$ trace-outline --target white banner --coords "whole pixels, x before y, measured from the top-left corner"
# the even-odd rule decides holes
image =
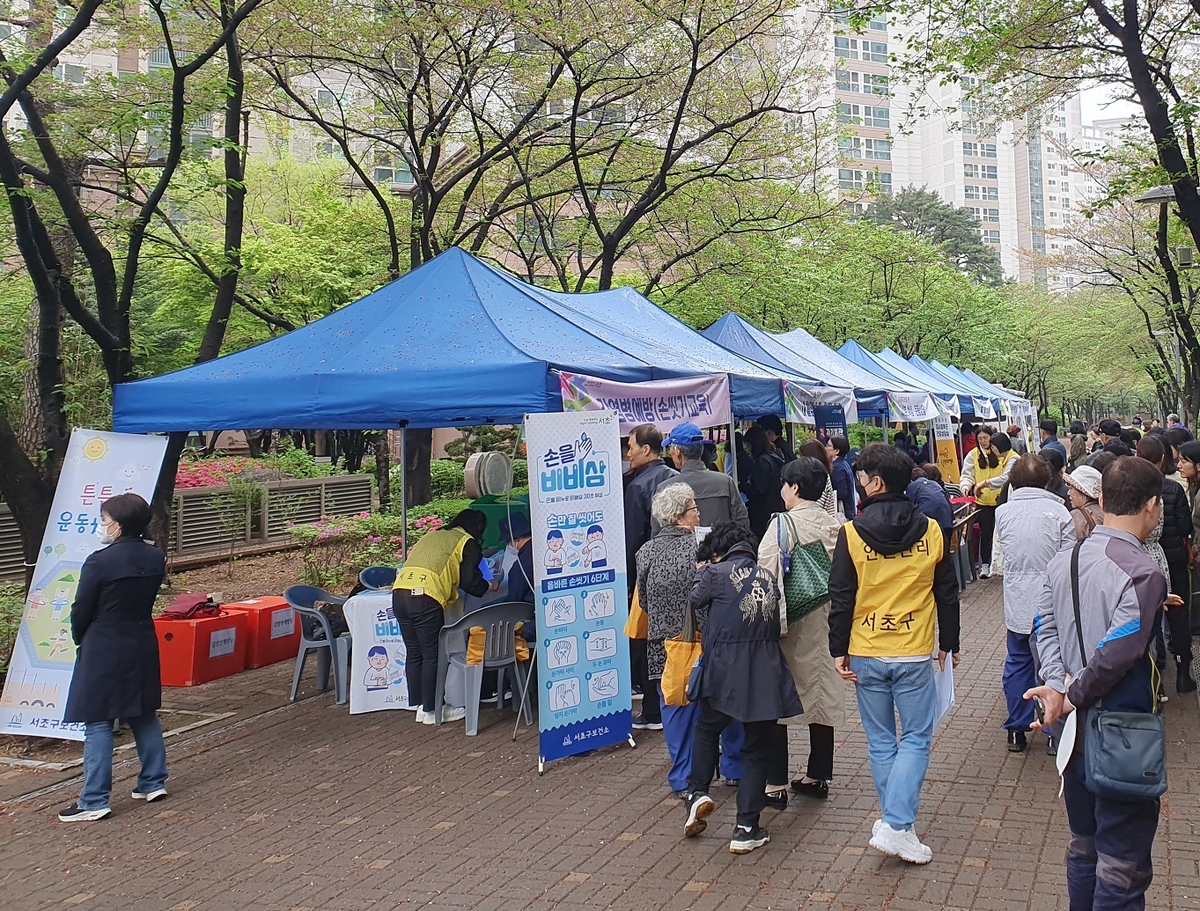
[[[935,420],[942,412],[930,394],[921,392],[904,393],[900,392],[887,392],[889,419],[894,422],[899,421],[917,422]]]
[[[988,420],[996,420],[998,416],[991,401],[984,397],[972,397],[971,399],[974,412],[977,417]]]
[[[123,434],[77,429],[72,433],[41,548],[0,703],[0,733],[56,737],[71,740],[83,740],[83,724],[65,724],[62,720],[76,655],[69,624],[70,611],[84,560],[102,545],[96,536],[102,504],[112,496],[130,492],[151,500],[167,443],[166,437]]]
[[[617,413],[620,423],[620,435],[627,436],[632,428],[641,424],[653,424],[666,435],[680,423],[691,422],[702,428],[728,425],[732,419],[728,376],[724,374],[635,383],[620,383],[579,374],[560,373],[560,385],[564,412],[581,412],[611,410]]]
[[[418,708],[409,705],[406,672],[406,650],[399,626],[392,614],[391,591],[371,591],[358,594],[348,600],[343,608],[353,643],[349,680],[349,711],[353,714],[385,710]]]
[[[614,411],[525,415],[528,454],[538,639],[539,771],[545,762],[631,739],[632,723],[629,641],[623,632],[627,617],[627,593],[623,490],[621,482],[618,414]]]
[[[785,420],[790,423],[796,423],[814,426],[816,422],[814,408],[819,405],[836,405],[842,407],[847,424],[858,423],[857,403],[852,389],[836,387],[806,386],[784,379],[782,383],[785,408]]]

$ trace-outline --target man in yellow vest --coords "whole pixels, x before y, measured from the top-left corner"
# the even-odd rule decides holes
[[[831,598],[829,645],[839,675],[856,684],[857,703],[867,740],[872,775],[882,811],[869,844],[876,849],[912,863],[927,864],[933,855],[914,833],[920,793],[928,765],[936,711],[933,663],[935,619],[938,633],[938,663],[943,667],[948,654],[958,664],[959,638],[959,605],[957,581],[941,528],[909,502],[904,494],[914,465],[907,455],[880,442],[864,447],[857,460],[857,480],[865,494],[860,515],[841,529],[833,556],[829,588]],[[902,731],[897,740],[894,714],[899,714]]]
[[[484,579],[480,565],[483,559],[481,542],[487,525],[487,516],[476,509],[462,510],[445,528],[425,534],[410,550],[393,586],[393,613],[400,627],[406,650],[406,677],[409,705],[421,705],[417,712],[417,722],[435,725],[434,708],[436,689],[439,634],[445,622],[444,611],[459,598],[459,589],[477,597],[499,587],[497,581],[491,585]],[[442,721],[459,720],[465,716],[465,708],[443,706]]]

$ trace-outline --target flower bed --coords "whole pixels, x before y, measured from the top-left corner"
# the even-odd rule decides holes
[[[237,476],[251,469],[264,466],[247,457],[222,457],[191,461],[181,461],[177,470],[176,489],[187,489],[211,486],[226,486],[230,477]]]

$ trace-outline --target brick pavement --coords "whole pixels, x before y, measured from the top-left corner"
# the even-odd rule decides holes
[[[191,706],[215,712],[239,703],[239,717],[188,733],[170,747],[171,797],[161,805],[135,805],[127,796],[136,770],[127,762],[118,768],[114,815],[104,822],[70,827],[56,823],[54,812],[75,797],[75,781],[26,771],[5,780],[5,792],[43,790],[37,797],[5,803],[0,814],[0,896],[11,911],[68,906],[174,911],[403,908],[524,909],[796,909],[1065,909],[1063,860],[1066,826],[1052,765],[1039,737],[1029,754],[1005,752],[1000,671],[1005,649],[999,579],[976,584],[964,604],[964,655],[954,713],[937,737],[917,828],[935,855],[927,867],[910,866],[865,847],[877,809],[857,717],[839,735],[836,779],[828,804],[795,801],[783,814],[763,814],[774,841],[746,858],[726,851],[734,814],[734,791],[714,787],[718,807],[703,837],[682,840],[682,810],[667,794],[662,735],[642,732],[637,750],[622,746],[552,764],[541,779],[536,773],[536,733],[527,728],[511,743],[512,715],[485,708],[480,736],[466,739],[459,724],[439,730],[416,725],[408,712],[350,716],[327,695],[286,706],[289,667],[278,666],[176,695]],[[1149,904],[1155,909],[1200,909],[1200,715],[1194,700],[1172,698],[1168,710],[1171,783],[1155,848],[1156,877]],[[795,732],[793,770],[803,759],[801,732]],[[259,693],[252,703],[237,696],[246,690]]]

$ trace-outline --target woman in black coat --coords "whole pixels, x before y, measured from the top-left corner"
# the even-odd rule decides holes
[[[802,714],[803,709],[780,643],[780,596],[773,576],[757,565],[757,554],[744,529],[734,523],[720,523],[708,535],[696,555],[702,565],[695,577],[688,607],[697,614],[708,612],[703,627],[703,677],[698,697],[699,717],[694,734],[685,837],[701,833],[715,805],[707,793],[717,767],[719,734],[734,720],[742,721],[746,737],[741,753],[742,773],[738,786],[738,813],[730,848],[731,853],[745,854],[769,842],[769,834],[758,823],[766,798],[767,769],[778,719]]]
[[[85,722],[83,785],[78,802],[58,814],[63,822],[90,821],[108,817],[112,781],[113,721],[121,718],[132,728],[141,768],[133,798],[151,802],[166,796],[167,767],[162,731],[156,713],[162,702],[158,644],[152,617],[153,604],[166,573],[163,552],[141,538],[151,518],[151,509],[142,497],[131,493],[107,499],[101,510],[101,526],[96,532],[105,545],[85,560],[70,618],[73,639],[79,649],[65,709],[64,722]]]
[[[760,540],[772,516],[776,513],[784,511],[781,492],[781,474],[784,463],[781,455],[772,449],[765,430],[756,424],[746,432],[745,441],[750,451],[750,460],[740,490],[746,495],[748,518],[755,540]]]

